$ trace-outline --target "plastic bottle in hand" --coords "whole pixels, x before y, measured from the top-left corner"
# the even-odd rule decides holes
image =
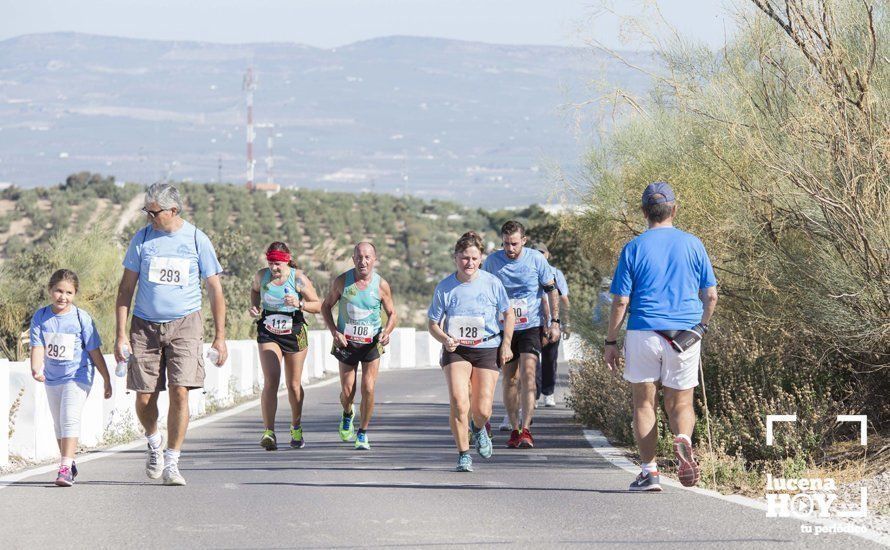
[[[206,357],[209,362],[214,366],[218,366],[219,354],[218,350],[212,347],[210,347],[206,353]]]
[[[126,376],[128,368],[128,363],[131,356],[130,349],[125,345],[122,350],[123,360],[117,363],[115,371],[116,376],[121,377]]]

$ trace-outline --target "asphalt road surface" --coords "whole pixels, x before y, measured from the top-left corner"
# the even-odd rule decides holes
[[[53,474],[39,474],[0,489],[0,548],[192,548],[506,547],[739,548],[834,548],[879,547],[876,543],[843,534],[801,534],[801,521],[765,517],[764,512],[672,487],[659,494],[638,494],[625,491],[634,476],[611,465],[590,448],[566,407],[539,409],[533,429],[538,447],[532,450],[505,449],[506,433],[495,433],[495,455],[487,462],[474,454],[475,473],[454,473],[457,456],[448,426],[448,405],[444,378],[438,369],[383,371],[377,385],[377,411],[369,432],[372,451],[359,451],[339,440],[336,429],[340,410],[337,383],[307,389],[303,423],[307,446],[299,450],[287,449],[287,398],[280,399],[278,423],[280,451],[268,452],[257,445],[262,430],[258,407],[190,430],[179,466],[189,485],[168,488],[144,476],[144,450],[127,451],[82,464],[75,488],[52,487]],[[494,421],[504,413],[498,397]]]

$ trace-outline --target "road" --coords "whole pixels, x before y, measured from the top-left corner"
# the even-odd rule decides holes
[[[365,453],[339,441],[336,431],[339,409],[337,384],[308,388],[303,423],[307,447],[267,452],[258,446],[261,425],[257,407],[190,430],[180,465],[189,486],[168,488],[143,476],[144,450],[131,450],[82,464],[76,486],[68,490],[51,486],[52,474],[32,476],[0,489],[0,548],[173,547],[251,548],[408,547],[577,547],[830,548],[880,547],[875,543],[846,535],[802,535],[799,520],[766,518],[764,512],[672,487],[659,494],[636,494],[625,491],[633,476],[611,465],[590,448],[567,408],[540,409],[534,427],[538,447],[533,450],[505,450],[505,434],[496,434],[495,455],[487,462],[474,455],[475,473],[453,473],[456,457],[447,421],[448,407],[444,380],[438,369],[383,371],[377,384],[378,408],[370,433],[372,450]],[[279,406],[279,438],[286,441],[287,398]]]

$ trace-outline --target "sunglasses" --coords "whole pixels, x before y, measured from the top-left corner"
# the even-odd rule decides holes
[[[162,209],[154,211],[150,210],[147,209],[143,207],[142,212],[146,214],[153,219],[155,218],[161,213],[165,211],[171,210],[173,209]]]

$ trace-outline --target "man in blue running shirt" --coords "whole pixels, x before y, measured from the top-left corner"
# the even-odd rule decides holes
[[[630,491],[661,491],[660,481],[655,460],[657,437],[656,419],[657,391],[661,386],[674,440],[674,450],[679,462],[678,477],[684,486],[696,485],[701,472],[693,454],[691,438],[695,424],[693,392],[698,380],[702,336],[714,311],[717,299],[716,280],[710,260],[701,240],[672,226],[677,212],[676,198],[669,184],[655,181],[646,188],[642,197],[642,211],[649,229],[625,245],[619,257],[610,289],[613,296],[603,359],[614,373],[619,367],[618,332],[629,307],[629,313],[624,348],[626,363],[623,378],[632,384],[634,434],[640,453],[642,471],[630,486]]]
[[[507,221],[501,229],[504,248],[489,255],[482,268],[496,276],[503,282],[515,316],[514,332],[511,344],[514,359],[503,367],[503,398],[512,429],[507,448],[533,448],[534,442],[530,430],[536,399],[536,370],[542,347],[542,336],[555,343],[560,340],[559,295],[555,282],[553,269],[540,251],[524,247],[528,240],[524,226],[516,221]],[[543,326],[542,298],[547,293],[550,311],[548,326]],[[520,419],[520,407],[523,412]]]

